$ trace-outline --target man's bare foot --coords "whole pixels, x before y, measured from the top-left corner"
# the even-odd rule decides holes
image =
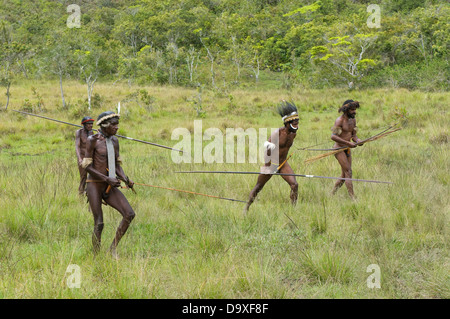
[[[112,245],[111,246],[109,250],[109,252],[112,258],[114,258],[116,260],[120,259],[119,258],[118,253],[117,255],[116,247]]]

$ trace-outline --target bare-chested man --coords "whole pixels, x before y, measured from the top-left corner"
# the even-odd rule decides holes
[[[266,149],[265,153],[266,157],[265,164],[262,168],[261,173],[258,177],[256,185],[250,193],[249,200],[244,209],[244,213],[246,213],[258,194],[271,177],[273,173],[293,174],[294,172],[287,161],[289,149],[293,144],[298,129],[299,119],[296,106],[295,105],[284,101],[278,109],[278,112],[282,118],[284,126],[275,131],[264,145]],[[298,194],[298,185],[295,176],[283,176],[282,177],[289,185],[291,189],[290,195],[291,203],[294,204],[297,202]]]
[[[332,128],[332,132],[331,139],[336,142],[333,148],[347,147],[354,148],[358,145],[354,144],[362,142],[357,136],[357,129],[355,115],[356,117],[356,109],[360,107],[359,101],[347,100],[343,103],[343,106],[339,108],[338,112],[342,112],[343,114],[337,118],[333,127]],[[335,154],[335,156],[339,163],[342,171],[341,176],[343,178],[352,178],[352,164],[351,149],[346,150]],[[352,181],[350,180],[338,180],[335,184],[331,194],[335,194],[340,187],[345,183],[349,194],[352,199],[355,199]]]
[[[102,199],[107,204],[119,211],[123,218],[118,228],[114,239],[110,247],[110,251],[113,256],[117,258],[116,248],[120,240],[127,230],[135,215],[127,199],[119,189],[120,185],[120,180],[124,181],[128,188],[132,188],[134,184],[125,174],[121,166],[121,161],[119,153],[119,143],[117,137],[113,136],[118,132],[119,116],[110,110],[99,115],[96,124],[100,126],[98,133],[89,137],[87,141],[86,152],[83,162],[83,166],[89,174],[88,176],[87,195],[94,219],[94,229],[92,238],[94,253],[100,252],[101,234],[104,226],[103,222]]]
[[[85,156],[85,150],[88,137],[93,134],[92,127],[93,129],[93,124],[94,120],[90,117],[87,116],[82,119],[81,123],[83,127],[76,131],[75,142],[75,148],[77,157],[79,173],[80,173],[80,182],[78,190],[80,196],[85,193],[86,185],[87,173],[85,169],[81,165],[82,161]]]

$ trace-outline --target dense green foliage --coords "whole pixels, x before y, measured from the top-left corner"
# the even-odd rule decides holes
[[[87,84],[92,93],[94,83],[98,80],[124,81],[143,85],[166,84],[186,86],[231,87],[247,87],[259,84],[264,72],[271,71],[280,79],[279,83],[286,88],[298,86],[313,88],[340,86],[357,87],[402,87],[410,89],[438,90],[447,89],[449,81],[450,5],[444,0],[410,1],[372,1],[379,5],[379,28],[372,25],[374,11],[369,9],[370,0],[322,0],[318,1],[266,0],[184,0],[93,0],[89,1],[3,0],[0,4],[0,41],[1,81],[7,88],[20,78],[39,79],[57,76],[61,82],[67,78],[78,79]],[[79,7],[79,25],[74,25],[77,12],[68,6],[74,3]]]

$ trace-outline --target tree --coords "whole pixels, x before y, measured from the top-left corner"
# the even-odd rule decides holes
[[[81,78],[83,79],[87,86],[88,105],[88,109],[91,110],[91,99],[94,87],[94,85],[98,78],[100,72],[99,67],[99,63],[101,56],[99,52],[98,53],[98,48],[94,48],[94,51],[86,50],[76,50],[74,54],[75,54],[79,68],[79,73]]]
[[[168,69],[169,74],[169,78],[168,80],[171,85],[177,82],[178,80],[178,65],[180,62],[179,56],[181,55],[182,51],[178,47],[174,41],[169,41],[166,46],[165,55],[166,65]]]
[[[440,6],[432,6],[425,8],[417,8],[412,14],[412,20],[413,28],[410,36],[407,42],[411,45],[420,53],[426,63],[430,60],[436,57],[443,57],[448,58],[450,35],[448,28],[448,20],[450,17],[450,10],[449,6]]]
[[[144,20],[150,14],[142,6],[138,5],[139,6],[132,6],[127,8],[124,12],[117,16],[117,20],[113,29],[112,32],[115,38],[119,40],[124,44],[125,48],[129,48],[133,57],[135,57],[142,47],[148,44],[150,35],[148,30],[143,26]]]
[[[10,88],[16,72],[18,64],[18,55],[23,54],[27,51],[27,46],[23,44],[17,42],[13,40],[12,28],[3,21],[0,26],[1,30],[0,39],[0,84],[6,87],[6,94],[7,98],[5,106],[5,109],[7,109],[9,105],[10,95]]]
[[[237,79],[239,79],[241,74],[241,68],[243,64],[243,54],[242,45],[236,40],[236,36],[234,35],[230,37],[232,41],[231,46],[231,52],[232,56],[231,59],[235,66],[236,66],[237,72]]]
[[[42,53],[43,55],[44,62],[48,69],[48,71],[54,74],[58,77],[59,81],[61,95],[62,105],[63,108],[67,108],[64,95],[63,82],[64,77],[68,75],[72,70],[74,64],[70,41],[70,32],[68,34],[63,31],[57,31],[52,34],[49,37],[46,44],[46,47]]]
[[[119,63],[118,68],[120,78],[126,78],[129,86],[131,87],[132,82],[136,79],[137,75],[140,71],[140,65],[139,60],[137,57],[131,56],[121,56],[118,62]]]
[[[259,43],[249,36],[244,40],[243,45],[244,63],[247,67],[251,69],[255,77],[255,81],[258,82],[259,80],[260,71],[262,66],[262,60],[261,53],[262,47],[261,40]]]
[[[212,52],[212,51],[209,46],[208,46],[204,43],[210,40],[210,38],[202,38],[202,31],[201,29],[199,30],[195,30],[194,32],[198,31],[199,37],[201,43],[205,49],[207,54],[207,56],[210,61],[211,83],[213,88],[216,88],[215,81],[215,71],[214,67],[216,58],[216,53]],[[217,50],[217,45],[215,47]]]
[[[359,82],[363,76],[365,76],[369,68],[377,63],[373,59],[365,58],[368,49],[372,46],[377,38],[375,34],[357,34],[353,36],[332,37],[327,40],[327,46],[315,46],[311,48],[311,58],[316,65],[332,72],[346,82],[349,88],[353,88],[355,84]]]
[[[199,52],[197,52],[194,46],[190,45],[189,49],[186,54],[185,59],[188,70],[190,83],[191,82],[192,83],[194,78],[194,74],[197,68],[198,64],[199,56]]]

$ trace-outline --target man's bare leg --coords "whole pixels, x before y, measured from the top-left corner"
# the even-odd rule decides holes
[[[102,187],[101,187],[95,183],[89,183],[87,187],[87,195],[89,203],[89,207],[93,214],[94,220],[94,229],[92,235],[92,240],[94,256],[100,252],[101,244],[101,236],[104,224],[103,223],[103,214],[101,205],[101,195]]]
[[[130,213],[127,217],[123,217],[123,218],[117,229],[115,237],[111,245],[109,250],[111,254],[114,258],[118,259],[118,256],[116,250],[118,244],[123,236],[126,232],[131,222],[135,215],[130,215]]]
[[[244,209],[244,213],[245,215],[248,211],[250,206],[254,201],[258,193],[262,190],[267,181],[273,176],[269,174],[260,174],[257,179],[257,183],[250,193],[248,202],[247,203]]]
[[[290,186],[291,190],[290,194],[291,204],[294,205],[297,203],[298,195],[298,184],[296,180],[295,176],[290,176],[282,175],[282,177]],[[294,172],[290,166],[289,163],[286,162],[284,166],[280,169],[280,173],[287,174],[294,174]]]
[[[135,216],[134,212],[127,200],[125,196],[117,189],[112,189],[111,194],[106,201],[108,205],[109,205],[119,211],[123,218],[122,219],[117,229],[113,242],[112,242],[109,250],[112,256],[117,259],[118,257],[116,249],[119,243]]]
[[[351,154],[349,157],[345,152],[341,152],[335,155],[335,156],[341,166],[342,170],[342,172],[341,177],[346,178],[352,178],[351,159]],[[338,188],[342,186],[344,182],[346,186],[349,194],[352,199],[356,199],[354,194],[352,181],[348,180],[342,181],[344,180],[339,180],[335,185],[334,190],[333,188],[334,193],[336,192]]]
[[[335,184],[333,189],[331,193],[333,195],[335,195],[339,188],[343,185],[345,181],[343,180],[338,180]],[[344,172],[342,172],[340,177],[342,178],[346,177],[345,176]]]
[[[96,223],[94,226],[94,230],[92,235],[92,239],[93,249],[94,255],[96,255],[100,252],[101,246],[101,235],[103,228],[104,224],[102,223]]]

